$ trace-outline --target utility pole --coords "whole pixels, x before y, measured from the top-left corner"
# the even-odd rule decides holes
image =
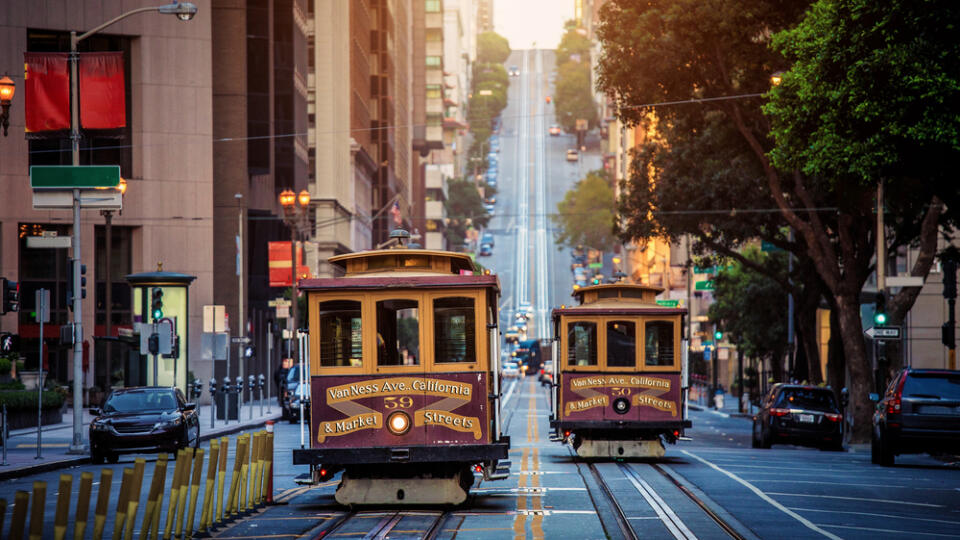
[[[238,277],[238,320],[239,330],[238,335],[241,339],[241,343],[238,344],[238,352],[245,346],[242,339],[246,334],[246,323],[244,317],[244,286],[243,229],[243,218],[242,193],[236,193],[235,197],[238,203],[238,234],[236,240],[237,253],[236,260],[236,273]],[[243,355],[238,353],[239,375],[243,379],[245,363]]]
[[[947,299],[948,307],[947,319],[942,328],[942,342],[948,349],[948,369],[952,370],[956,369],[956,347],[955,330],[956,326],[955,311],[957,292],[957,261],[951,252],[951,257],[945,258],[942,262],[943,278],[944,288],[943,295]]]

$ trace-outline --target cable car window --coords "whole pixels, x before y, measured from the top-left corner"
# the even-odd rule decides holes
[[[597,366],[597,332],[596,323],[590,322],[573,322],[568,325],[568,330],[567,343],[568,351],[567,356],[569,365],[578,366]]]
[[[609,321],[607,324],[607,367],[636,367],[636,324],[631,321]]]
[[[433,301],[434,317],[434,357],[436,363],[475,362],[475,321],[474,298],[456,297],[454,298],[438,298]]]
[[[419,306],[416,300],[397,299],[393,300],[378,301],[376,305],[378,365],[383,366],[420,365],[419,336]]]
[[[320,356],[321,367],[357,367],[362,365],[362,346],[361,303],[357,301],[338,300],[334,301],[323,302],[318,305],[319,317]]]
[[[667,321],[650,321],[645,323],[645,366],[674,366],[674,326],[673,322]]]

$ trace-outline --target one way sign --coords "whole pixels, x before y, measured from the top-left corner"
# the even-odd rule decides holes
[[[897,340],[901,339],[901,328],[898,326],[878,326],[867,329],[865,333],[869,338],[879,340]]]

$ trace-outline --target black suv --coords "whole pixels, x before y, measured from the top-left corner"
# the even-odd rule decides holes
[[[775,443],[788,443],[819,447],[825,450],[843,450],[843,429],[842,414],[837,406],[832,389],[817,386],[784,384],[775,384],[763,399],[760,410],[753,418],[752,447],[757,448],[768,448]]]
[[[917,369],[905,368],[891,381],[882,399],[878,401],[873,417],[871,456],[873,463],[889,466],[893,465],[896,455],[910,453],[960,453],[960,371],[952,370]]]

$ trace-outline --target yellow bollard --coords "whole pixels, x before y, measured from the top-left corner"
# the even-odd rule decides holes
[[[90,497],[92,492],[92,484],[93,476],[91,472],[82,472],[81,477],[75,517],[74,540],[83,540],[85,533],[88,518]]]
[[[126,520],[127,505],[132,487],[134,470],[131,468],[125,467],[123,471],[120,492],[117,503],[112,539],[115,540],[121,540]]]
[[[145,464],[145,458],[136,458],[135,463],[131,487],[128,496],[126,522],[123,538],[126,540],[132,540],[135,520],[138,510]]]
[[[113,470],[104,468],[101,472],[101,479],[98,491],[98,500],[95,509],[95,515],[93,535],[93,540],[101,540],[105,526],[105,522],[108,509],[112,480]]]
[[[179,493],[181,485],[181,479],[186,459],[186,450],[179,450],[177,453],[177,461],[175,468],[171,486],[170,497],[163,538],[169,538],[173,529],[174,517],[176,513],[179,500]]]
[[[193,534],[194,530],[193,526],[196,512],[196,508],[199,492],[199,486],[202,475],[202,471],[204,456],[204,449],[200,448],[195,451],[192,480],[190,488],[188,512],[185,536],[181,536],[181,538],[185,537],[190,538]]]
[[[225,506],[224,519],[236,517],[237,512],[236,508],[237,496],[239,491],[240,475],[240,457],[242,445],[242,437],[238,437],[236,441],[236,449],[230,486],[227,499]]]
[[[200,531],[208,531],[211,525],[211,517],[213,509],[213,501],[219,457],[219,443],[216,439],[210,441],[210,454],[208,462],[207,477],[204,493],[204,497],[201,509],[201,516],[199,528]]]
[[[154,469],[144,515],[141,527],[141,540],[146,540],[149,534],[154,516],[156,506],[162,502],[161,482],[166,473],[167,458],[166,454],[161,453],[158,456]]]
[[[264,500],[264,491],[263,487],[265,458],[267,443],[267,436],[265,431],[262,431],[260,435],[260,443],[258,455],[258,459],[257,494],[257,503],[258,507],[263,506]]]
[[[229,437],[222,437],[220,443],[220,453],[219,457],[217,487],[218,492],[216,496],[216,506],[213,518],[211,523],[221,523],[224,519],[224,513],[223,509],[224,503],[224,487],[229,446]]]
[[[150,520],[151,526],[149,529],[150,537],[154,540],[158,539],[160,517],[164,498],[167,466],[169,462],[166,454],[160,454],[163,458],[163,466],[161,471],[154,471],[159,478],[156,501],[152,513]],[[142,540],[146,540],[146,531],[144,531],[144,535],[141,536]]]
[[[254,467],[253,499],[253,504],[251,505],[258,508],[261,504],[261,491],[262,469],[263,460],[262,457],[264,442],[263,432],[258,432],[255,438],[256,443],[255,448],[255,457],[252,463]]]
[[[267,479],[266,484],[266,488],[268,492],[266,497],[266,501],[269,505],[273,503],[273,495],[272,491],[273,487],[273,472],[272,472],[274,444],[274,432],[267,432],[266,436],[267,444],[265,467],[265,474]]]
[[[247,460],[249,473],[249,484],[247,492],[246,505],[247,511],[252,511],[254,504],[255,481],[256,475],[256,456],[259,437],[259,433],[252,433],[251,438],[249,456]]]
[[[54,540],[64,540],[66,534],[71,495],[72,483],[72,475],[62,474],[60,476],[57,498],[57,504],[54,523]]]
[[[183,527],[184,518],[186,511],[186,504],[190,480],[191,466],[194,453],[193,449],[184,449],[184,468],[181,474],[181,479],[178,495],[179,499],[176,520],[175,536],[179,537]]]
[[[29,504],[29,493],[25,491],[15,491],[14,506],[10,531],[8,538],[13,539],[23,539],[25,527],[27,511]]]
[[[243,450],[237,457],[241,463],[241,474],[240,481],[241,481],[239,502],[238,511],[239,514],[245,514],[247,509],[246,501],[247,497],[248,477],[249,471],[248,458],[251,441],[249,435],[244,435]]]
[[[47,483],[39,480],[33,483],[33,492],[29,536],[29,540],[41,540],[43,536],[43,525]]]

